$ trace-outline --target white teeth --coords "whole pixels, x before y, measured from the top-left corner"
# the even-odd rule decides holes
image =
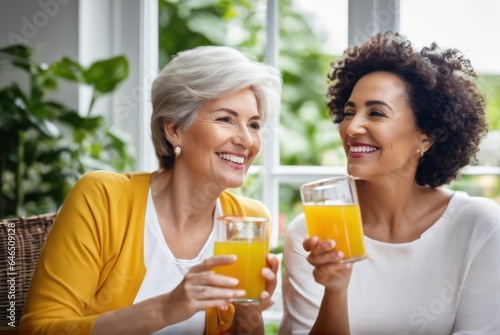
[[[376,151],[377,149],[376,147],[368,146],[351,146],[350,149],[351,152],[358,153],[363,153]]]
[[[235,163],[242,164],[243,164],[245,160],[243,157],[239,157],[231,154],[218,154],[219,157],[225,160],[227,160]]]

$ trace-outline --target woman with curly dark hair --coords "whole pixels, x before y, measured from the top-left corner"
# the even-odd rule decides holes
[[[456,334],[498,334],[500,328],[500,206],[491,200],[452,191],[443,187],[458,177],[463,166],[474,163],[480,142],[487,131],[484,112],[484,101],[474,82],[476,75],[469,61],[456,49],[440,49],[435,43],[417,52],[405,36],[391,32],[377,35],[364,44],[347,49],[342,58],[333,63],[329,75],[328,106],[334,122],[339,125],[339,131],[347,157],[347,172],[356,179],[368,258],[355,264],[342,262],[343,255],[335,250],[335,240],[321,241],[315,236],[308,238],[303,214],[299,215],[291,224],[287,232],[284,255],[285,276],[283,280],[284,315],[280,328],[280,334]]]

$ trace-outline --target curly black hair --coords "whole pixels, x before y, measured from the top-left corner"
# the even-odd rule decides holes
[[[362,76],[375,71],[387,71],[398,75],[406,82],[409,104],[414,114],[417,127],[424,133],[433,139],[434,143],[420,160],[416,175],[416,182],[423,186],[437,187],[449,183],[459,177],[460,169],[469,164],[477,164],[476,154],[481,140],[487,133],[487,126],[485,118],[484,99],[478,90],[474,81],[477,76],[469,62],[458,49],[441,49],[435,42],[419,51],[414,49],[410,41],[400,33],[387,32],[377,34],[362,45],[348,48],[342,57],[332,63],[328,76],[329,83],[327,97],[327,105],[334,123],[341,123],[344,117],[344,105],[348,100],[355,84]]]

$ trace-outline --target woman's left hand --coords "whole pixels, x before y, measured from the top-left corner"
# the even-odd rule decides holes
[[[277,272],[279,268],[279,261],[277,257],[271,253],[266,256],[267,267],[262,270],[262,275],[265,281],[265,290],[261,293],[260,298],[260,307],[262,311],[266,310],[273,305],[272,296],[277,286]]]
[[[262,276],[265,281],[265,290],[261,292],[259,304],[233,301],[235,308],[235,313],[229,334],[264,334],[264,323],[261,312],[273,305],[272,296],[277,286],[277,273],[279,266],[279,261],[277,257],[269,253],[266,257],[267,268],[262,269]]]
[[[238,302],[233,301],[233,304],[238,305],[242,305],[256,309],[256,308],[261,312],[267,309],[273,305],[272,296],[277,286],[277,272],[279,268],[279,261],[277,257],[272,254],[267,254],[266,259],[267,267],[262,269],[261,274],[265,281],[265,290],[261,292],[259,302],[258,304],[254,303]]]
[[[307,260],[310,264],[314,266],[313,275],[317,283],[325,286],[325,290],[329,292],[334,292],[338,293],[347,290],[352,270],[352,263],[340,263],[344,256],[341,252],[333,250],[336,245],[336,241],[330,240],[321,242],[316,235],[303,241],[303,245],[305,250],[309,252]]]

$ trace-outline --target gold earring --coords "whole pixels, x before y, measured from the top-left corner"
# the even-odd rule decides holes
[[[422,149],[417,149],[417,152],[421,158],[424,154],[426,152]]]
[[[174,152],[176,157],[179,157],[181,153],[181,147],[177,145],[175,148]]]

